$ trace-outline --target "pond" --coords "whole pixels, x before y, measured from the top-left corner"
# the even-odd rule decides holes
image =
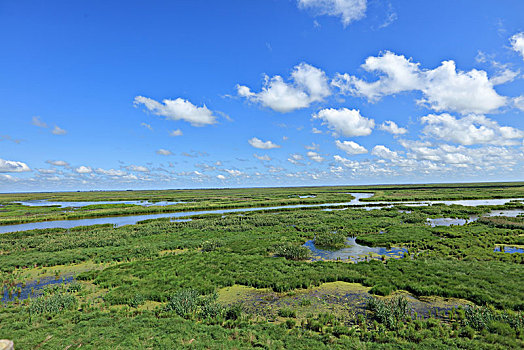
[[[70,283],[74,281],[74,276],[62,276],[57,278],[50,276],[51,277],[46,277],[39,280],[31,281],[24,284],[17,284],[14,288],[10,295],[8,288],[4,287],[2,292],[0,301],[5,303],[6,302],[13,301],[17,299],[22,300],[26,299],[30,297],[35,297],[41,294],[45,288],[54,285],[65,284]]]
[[[151,202],[146,200],[136,201],[88,201],[84,202],[70,201],[60,201],[38,200],[31,201],[22,201],[12,202],[26,206],[32,207],[47,206],[58,206],[61,208],[78,208],[93,205],[121,204],[144,206],[145,207],[156,206],[165,206],[179,204],[186,202],[174,201],[165,201]]]
[[[474,221],[478,220],[478,217],[471,217],[467,219],[451,218],[429,218],[428,217],[427,222],[431,227],[442,226],[446,226],[459,225],[461,226]]]
[[[368,259],[381,260],[383,255],[387,258],[399,259],[404,257],[407,252],[407,248],[392,247],[388,249],[383,247],[370,247],[361,245],[356,242],[356,238],[352,237],[349,237],[346,242],[348,246],[342,249],[334,250],[323,249],[315,247],[314,240],[307,241],[304,246],[311,250],[312,256],[312,261],[341,260],[348,260],[354,262],[366,261]]]
[[[516,253],[524,253],[524,246],[508,246],[496,245],[494,249],[494,252],[502,252],[511,254]]]

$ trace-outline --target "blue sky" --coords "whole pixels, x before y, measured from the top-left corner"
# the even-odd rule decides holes
[[[288,0],[260,1],[4,1],[0,2],[0,32],[2,47],[0,58],[0,191],[22,191],[311,185],[524,180],[524,1],[456,1]]]

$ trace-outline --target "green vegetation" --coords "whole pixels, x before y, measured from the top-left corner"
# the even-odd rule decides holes
[[[344,247],[347,235],[341,232],[317,232],[314,239],[315,246],[333,249],[340,248]]]
[[[369,211],[351,208],[343,211],[324,211],[319,208],[278,210],[225,215],[201,215],[188,222],[171,222],[166,219],[150,220],[134,225],[115,228],[111,225],[27,231],[0,235],[0,283],[15,296],[30,282],[41,278],[75,274],[77,282],[64,286],[48,288],[44,294],[0,304],[0,337],[14,339],[16,348],[138,348],[265,348],[269,349],[436,348],[504,349],[524,347],[524,254],[493,251],[496,245],[524,246],[523,218],[487,217],[463,226],[431,227],[425,224],[427,217],[465,218],[487,212],[493,208],[436,205],[428,207],[395,207]],[[340,201],[340,187],[319,188],[227,190],[201,190],[204,196],[194,203],[221,202],[244,203],[310,200]],[[359,244],[380,247],[401,246],[409,249],[404,258],[382,260],[378,257],[356,264],[345,261],[311,261],[309,250],[302,244],[311,240],[329,247],[343,247],[348,236],[356,236]],[[189,201],[198,191],[132,192],[24,195],[24,199],[49,198],[54,200],[84,196],[85,200],[152,199]],[[383,186],[378,189],[382,196],[400,193],[399,197],[419,196],[426,190],[427,196],[460,197],[462,188],[429,185],[411,189],[405,186]],[[498,188],[490,183],[476,186],[464,185],[464,194],[494,196],[501,193],[522,196],[522,184],[507,184]],[[301,199],[289,196],[293,194],[318,196]],[[496,209],[515,208],[522,204],[509,204]]]

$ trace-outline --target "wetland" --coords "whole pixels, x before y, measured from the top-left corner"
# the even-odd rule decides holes
[[[0,278],[3,295],[0,304],[1,337],[14,339],[17,348],[151,348],[262,348],[275,349],[326,348],[440,348],[503,349],[524,347],[524,251],[523,183],[519,183],[481,184],[248,189],[172,191],[147,191],[0,195],[4,233],[0,237]],[[17,203],[40,200],[52,202],[87,202],[141,201],[178,203],[148,207],[127,203],[92,203],[78,207],[26,206]],[[15,233],[7,223],[19,221],[17,225],[42,225],[55,222],[57,216],[70,226],[28,226]]]

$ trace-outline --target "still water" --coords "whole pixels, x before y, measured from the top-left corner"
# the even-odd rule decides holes
[[[341,207],[342,210],[344,206],[355,207],[369,210],[374,209],[378,209],[395,205],[422,206],[433,204],[458,204],[466,206],[491,205],[502,205],[512,201],[522,202],[524,198],[516,198],[477,200],[437,201],[415,202],[390,202],[384,201],[370,202],[364,202],[360,199],[373,197],[374,193],[346,193],[354,197],[351,201],[340,203],[308,204],[288,205],[269,207],[239,208],[235,209],[205,210],[189,212],[184,212],[122,216],[107,217],[71,220],[50,221],[0,226],[0,233],[16,232],[37,229],[60,228],[71,228],[79,226],[87,226],[101,224],[112,224],[117,227],[136,224],[137,222],[149,219],[168,218],[178,219],[195,215],[208,214],[221,214],[267,210],[319,207]]]

